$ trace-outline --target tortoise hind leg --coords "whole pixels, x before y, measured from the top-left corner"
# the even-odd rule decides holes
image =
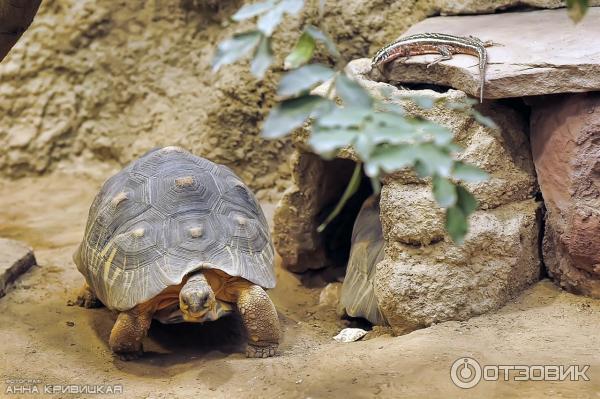
[[[75,303],[79,306],[86,308],[97,308],[103,306],[102,302],[99,300],[89,285],[86,282],[79,292]]]
[[[109,345],[112,351],[116,354],[123,360],[132,360],[137,358],[142,355],[143,351],[142,340],[147,334],[152,318],[152,314],[145,312],[141,312],[134,308],[131,310],[119,313],[118,317],[112,330],[109,340]]]
[[[260,287],[256,285],[249,285],[239,289],[237,301],[237,305],[238,309],[248,333],[248,346],[246,352],[247,357],[262,358],[274,356],[279,343],[280,333],[279,319],[274,305],[265,291]]]

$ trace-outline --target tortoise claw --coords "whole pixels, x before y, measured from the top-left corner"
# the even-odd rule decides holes
[[[246,351],[246,356],[249,358],[264,358],[271,357],[275,355],[278,344],[271,344],[264,346],[260,346],[248,344]]]
[[[115,353],[119,358],[120,360],[124,361],[128,361],[135,360],[139,358],[143,355],[143,350],[138,350],[140,351],[131,352],[127,352]]]
[[[81,290],[76,299],[75,304],[81,307],[88,308],[97,308],[103,306],[102,302],[95,296],[87,286],[84,286]]]

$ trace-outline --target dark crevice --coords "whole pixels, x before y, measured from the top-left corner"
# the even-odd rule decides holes
[[[538,238],[538,254],[540,261],[540,265],[541,269],[540,274],[540,279],[548,278],[550,277],[544,260],[543,245],[543,241],[545,233],[546,217],[547,211],[543,199],[542,194],[539,190],[535,197],[536,201],[541,202],[540,218]]]
[[[327,260],[327,266],[318,270],[311,270],[303,273],[301,278],[304,285],[311,287],[322,286],[330,282],[341,281],[345,275],[347,262],[349,258],[353,225],[364,201],[374,192],[370,180],[363,172],[361,183],[358,190],[345,205],[340,213],[327,227],[321,234],[323,247]],[[323,222],[334,209],[342,195],[350,179],[351,172],[355,166],[355,162],[347,159],[338,159],[324,162],[323,174],[330,177],[325,180],[336,179],[344,179],[344,184],[338,184],[335,188],[338,192],[327,195],[331,199],[320,209],[315,219],[318,225]]]
[[[411,83],[395,82],[393,81],[388,83],[400,88],[411,90],[432,90],[439,93],[445,93],[449,91],[453,87],[440,85],[425,83]]]

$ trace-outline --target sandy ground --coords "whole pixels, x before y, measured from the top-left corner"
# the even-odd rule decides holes
[[[462,322],[447,322],[400,337],[383,336],[348,344],[337,343],[330,338],[344,326],[332,308],[318,306],[319,289],[304,288],[297,277],[278,269],[278,285],[270,294],[279,310],[284,332],[279,356],[267,359],[246,359],[242,353],[244,338],[236,317],[203,325],[153,326],[145,343],[146,356],[139,361],[123,362],[113,357],[106,343],[115,316],[105,309],[88,310],[68,305],[83,281],[72,262],[71,255],[82,236],[88,208],[107,170],[98,170],[95,175],[58,172],[51,176],[0,182],[0,236],[22,240],[34,247],[39,264],[0,301],[0,397],[41,397],[46,394],[12,395],[8,392],[16,386],[36,386],[43,392],[45,384],[122,384],[123,395],[92,395],[98,397],[153,398],[192,397],[222,398],[249,397],[329,398],[470,397],[555,397],[600,398],[600,302],[562,292],[547,281],[540,282],[497,312]],[[482,381],[474,388],[465,391],[453,385],[449,376],[452,361],[467,355],[486,365],[590,365],[588,382]],[[55,397],[75,398],[86,395],[56,393]]]

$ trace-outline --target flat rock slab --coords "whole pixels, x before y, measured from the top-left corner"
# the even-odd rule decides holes
[[[5,296],[8,286],[13,282],[21,275],[28,271],[30,268],[36,264],[36,260],[31,248],[18,241],[0,238],[0,297]]]
[[[600,39],[600,7],[592,7],[582,21],[576,25],[569,18],[566,9],[467,16],[436,17],[427,19],[413,26],[402,37],[417,33],[433,32],[467,36],[471,35],[484,40],[491,40],[498,45],[487,48],[488,60],[484,98],[493,99],[570,92],[600,91]],[[394,62],[387,69],[385,80],[412,83],[428,83],[449,86],[478,97],[479,85],[478,63],[476,58],[468,55],[456,54],[452,60],[444,61],[430,68],[425,67],[438,55],[425,55],[412,57],[404,63]]]

